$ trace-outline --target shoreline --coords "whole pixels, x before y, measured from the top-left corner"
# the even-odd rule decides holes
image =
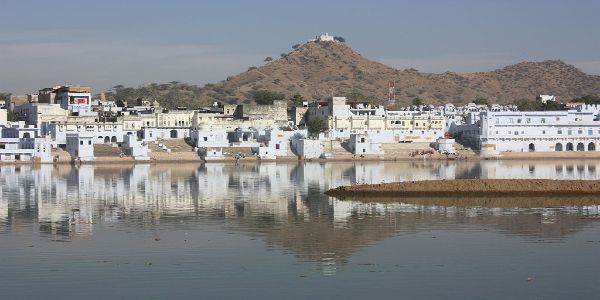
[[[498,156],[488,157],[472,154],[465,155],[458,157],[447,157],[438,154],[428,157],[421,156],[409,157],[403,156],[367,155],[363,157],[354,156],[350,154],[336,157],[324,158],[304,159],[294,156],[289,156],[279,157],[275,159],[260,159],[254,156],[242,158],[239,162],[354,162],[363,161],[370,162],[378,161],[389,162],[434,161],[470,161],[493,160],[503,161],[520,160],[557,160],[600,159],[600,151],[598,152],[566,152],[508,153]],[[118,164],[122,163],[133,164],[151,164],[174,163],[235,163],[235,157],[227,157],[220,159],[203,160],[194,152],[179,152],[177,153],[161,153],[158,155],[152,156],[147,160],[136,160],[129,156],[120,157],[118,156],[103,156],[97,157],[92,161],[87,161],[77,162],[68,157],[63,156],[52,162],[43,163],[38,160],[22,161],[0,161],[0,165],[25,165],[50,164],[54,165],[63,164]]]
[[[393,198],[397,199],[406,198],[439,197],[443,198],[452,197],[538,197],[550,196],[555,197],[590,196],[597,198],[597,203],[600,203],[600,180],[561,180],[539,179],[457,179],[455,180],[435,180],[413,181],[389,183],[342,186],[326,191],[326,195],[342,199],[347,198]]]

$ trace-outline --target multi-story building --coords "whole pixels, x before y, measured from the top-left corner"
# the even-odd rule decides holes
[[[327,137],[334,138],[348,139],[353,134],[369,134],[373,142],[386,143],[395,143],[404,141],[411,142],[434,142],[438,137],[443,136],[446,125],[446,119],[442,112],[401,110],[397,111],[387,111],[382,107],[360,102],[347,103],[346,97],[332,97],[326,101],[314,102],[310,104],[307,114],[308,123],[313,118],[319,118],[325,121],[328,128]]]
[[[480,149],[483,155],[491,155],[503,152],[543,152],[566,151],[597,151],[600,141],[600,121],[599,116],[600,106],[592,105],[588,106],[581,106],[574,110],[560,111],[512,112],[482,112],[477,123],[466,125],[468,128],[458,135],[463,140],[471,141],[474,147]]]

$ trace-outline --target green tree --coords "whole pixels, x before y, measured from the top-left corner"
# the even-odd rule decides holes
[[[289,98],[294,106],[298,107],[302,106],[304,99],[301,94],[297,93],[296,93]]]
[[[8,111],[7,114],[7,121],[18,121],[18,115],[13,111]]]
[[[585,96],[571,100],[570,102],[582,102],[588,105],[595,104],[600,104],[600,96],[596,95],[587,95]]]
[[[328,130],[328,126],[327,125],[323,119],[318,117],[313,117],[312,119],[311,117],[307,123],[307,128],[310,135],[314,137],[318,136],[319,134]]]
[[[296,44],[292,46],[292,49],[296,50],[297,49],[301,46],[300,44]]]
[[[519,111],[551,111],[564,110],[566,109],[564,105],[558,102],[554,101],[549,101],[545,103],[538,101],[526,99],[520,99],[512,103],[518,107]]]
[[[365,97],[366,98],[360,91],[354,90],[353,91],[345,95],[348,101],[353,102],[360,102],[365,101]]]
[[[419,106],[423,105],[423,100],[421,98],[417,97],[413,99],[412,104],[412,105]]]
[[[0,92],[0,101],[3,101],[7,99],[11,94],[11,93]]]
[[[280,100],[285,99],[285,95],[275,92],[267,90],[255,90],[257,91],[252,91],[250,94],[251,97],[257,104],[262,105],[272,105],[275,100]]]
[[[334,39],[335,40],[342,43],[345,43],[346,40],[342,37],[340,36],[335,36]]]
[[[541,110],[546,111],[553,111],[564,110],[566,109],[564,105],[561,103],[554,101],[547,101],[546,103],[542,103],[541,106]]]
[[[481,97],[476,98],[473,102],[474,104],[479,105],[489,105],[488,99]]]
[[[267,57],[263,60],[266,62],[270,62],[273,61],[273,57],[269,57],[271,56]]]

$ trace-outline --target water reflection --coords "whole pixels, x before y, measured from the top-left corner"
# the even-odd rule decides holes
[[[368,203],[336,200],[323,195],[324,190],[340,185],[413,180],[467,178],[539,178],[562,179],[600,179],[595,171],[600,161],[565,161],[544,162],[498,161],[468,162],[411,162],[393,163],[373,162],[341,163],[265,163],[236,166],[228,164],[186,165],[135,165],[127,167],[79,166],[0,166],[0,231],[7,232],[33,227],[53,241],[68,241],[91,238],[96,226],[122,224],[133,227],[156,228],[163,226],[186,226],[202,224],[220,224],[229,230],[261,236],[271,245],[288,249],[300,258],[321,263],[325,273],[332,272],[359,248],[395,235],[447,228],[467,228],[477,230],[491,230],[533,241],[552,241],[559,240],[598,220],[599,206],[518,209],[512,208],[487,208],[456,205],[442,206],[429,203]]]

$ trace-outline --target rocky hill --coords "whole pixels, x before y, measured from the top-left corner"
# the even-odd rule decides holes
[[[352,100],[367,100],[380,103],[387,99],[388,81],[394,81],[397,105],[407,105],[418,99],[427,104],[440,104],[449,102],[459,104],[471,102],[477,99],[485,99],[490,103],[512,103],[524,99],[533,101],[538,94],[555,94],[561,102],[588,95],[600,95],[600,76],[586,74],[578,69],[559,60],[553,60],[538,62],[523,62],[494,71],[463,74],[448,72],[440,74],[422,73],[414,69],[398,70],[363,57],[342,42],[309,42],[277,59],[269,59],[263,66],[251,67],[245,72],[214,84],[208,84],[203,87],[177,82],[171,82],[167,84],[151,84],[135,88],[116,86],[112,92],[107,93],[107,97],[114,100],[133,101],[138,98],[148,98],[159,101],[163,107],[171,108],[184,106],[192,108],[211,104],[215,101],[230,103],[253,103],[257,95],[269,95],[270,99],[284,97],[289,99],[293,94],[300,94],[305,99],[319,99],[334,95],[348,97]]]
[[[288,54],[259,67],[251,67],[247,71],[218,83],[205,86],[200,93],[204,98],[233,102],[252,101],[252,91],[267,90],[290,96],[298,92],[306,99],[322,98],[332,95],[359,95],[380,100],[387,99],[387,86],[389,81],[395,81],[397,102],[401,105],[410,104],[416,97],[427,103],[436,104],[449,102],[464,103],[480,98],[496,103],[511,103],[520,99],[534,99],[537,94],[556,94],[560,100],[568,100],[590,94],[600,94],[600,76],[589,75],[559,60],[520,63],[490,72],[460,74],[449,72],[441,74],[422,73],[414,69],[398,70],[377,62],[366,59],[343,43],[323,42],[309,42]]]

